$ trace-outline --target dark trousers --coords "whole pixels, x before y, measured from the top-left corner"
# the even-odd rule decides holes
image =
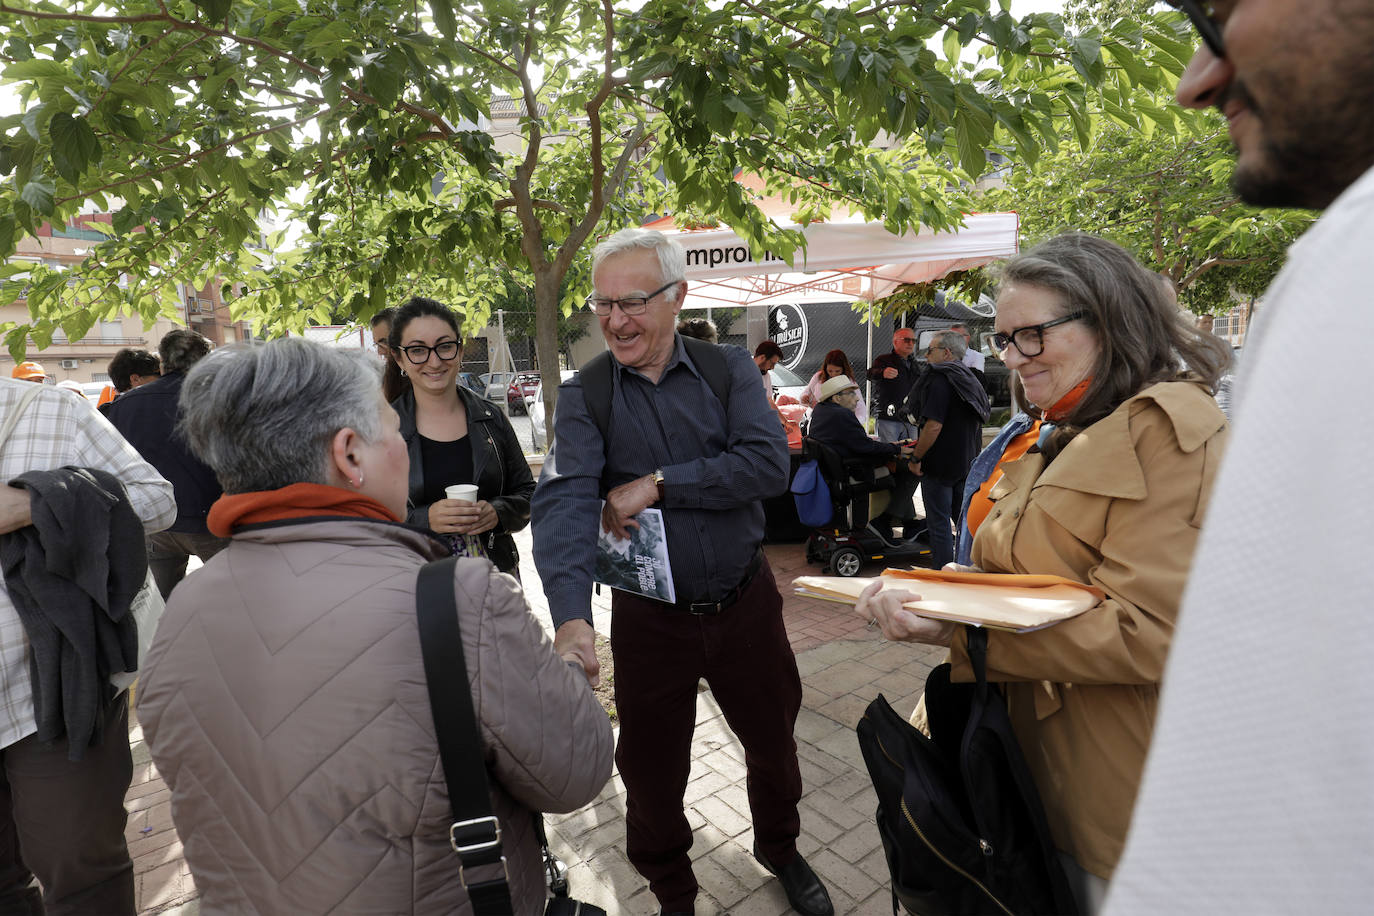
[[[797,807],[802,787],[793,732],[801,701],[800,677],[781,618],[782,600],[766,560],[738,601],[718,616],[694,616],[618,591],[613,594],[612,643],[617,707],[621,728],[615,759],[627,790],[627,856],[666,910],[690,910],[698,888],[688,855],[693,835],[682,807],[689,774],[699,679],[704,678],[745,752],[748,796],[756,840],[763,854],[776,865],[792,860],[800,824]]]
[[[132,916],[135,911],[134,870],[124,835],[127,817],[123,802],[132,778],[132,762],[128,739],[128,694],[122,694],[111,701],[105,713],[104,732],[100,745],[86,748],[81,761],[69,762],[65,738],[44,747],[33,734],[0,751],[0,914],[100,914],[104,916]],[[35,875],[42,886],[42,899],[31,883]]]
[[[148,561],[158,588],[165,601],[172,590],[185,576],[190,555],[196,555],[203,561],[207,561],[227,545],[230,540],[205,533],[163,531],[148,535],[147,542]]]
[[[950,479],[925,476],[920,479],[931,553],[932,568],[939,569],[955,559],[953,521],[958,508],[956,501],[962,498],[964,479]]]

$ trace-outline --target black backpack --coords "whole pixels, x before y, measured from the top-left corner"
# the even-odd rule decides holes
[[[871,703],[855,731],[878,797],[877,823],[891,875],[894,915],[900,903],[908,912],[924,916],[1077,914],[1077,905],[1057,855],[1039,796],[1014,734],[1001,694],[986,681],[986,631],[968,626],[969,655],[977,678],[976,684],[952,684],[948,662],[934,669],[926,682],[925,701],[932,738],[926,736],[897,714],[881,695]]]
[[[601,434],[604,448],[608,442],[613,394],[613,370],[610,352],[606,351],[589,360],[579,372],[579,380],[587,408]],[[728,415],[730,379],[728,366],[724,354],[718,345],[692,338],[681,337],[687,352]]]

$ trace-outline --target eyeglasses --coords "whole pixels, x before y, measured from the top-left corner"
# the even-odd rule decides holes
[[[941,346],[934,345],[928,346],[924,352],[927,355],[936,350],[948,349]]]
[[[1167,4],[1185,13],[1213,55],[1223,59],[1226,55],[1221,30],[1221,26],[1216,17],[1216,2],[1198,2],[1198,0],[1164,0]]]
[[[604,317],[611,314],[613,307],[618,305],[623,314],[630,316],[636,316],[644,313],[649,302],[661,293],[675,286],[681,280],[672,280],[646,296],[642,297],[631,297],[616,299],[594,297],[588,300],[588,306],[596,315]]]
[[[443,361],[452,361],[458,354],[461,346],[455,341],[444,341],[432,347],[421,345],[408,345],[400,348],[412,364],[421,365],[428,361],[431,353],[435,354]]]
[[[915,337],[897,337],[894,342],[898,344],[909,345],[913,345],[917,342]]]
[[[1039,356],[1044,351],[1044,330],[1086,317],[1087,313],[1083,311],[1078,311],[1054,320],[1040,324],[1015,328],[1010,334],[1000,333],[993,334],[991,339],[999,354],[1004,352],[1013,345],[1022,356],[1029,359]]]

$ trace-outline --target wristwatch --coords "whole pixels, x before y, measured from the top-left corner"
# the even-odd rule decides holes
[[[664,485],[665,481],[664,474],[661,468],[655,470],[652,475],[653,480],[657,490],[658,501],[662,502],[665,498],[664,491]]]

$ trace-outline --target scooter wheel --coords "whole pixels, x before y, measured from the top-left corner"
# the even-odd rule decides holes
[[[854,577],[860,572],[862,565],[862,559],[858,551],[851,548],[841,548],[833,553],[830,559],[830,565],[833,572],[837,575],[843,577]]]

